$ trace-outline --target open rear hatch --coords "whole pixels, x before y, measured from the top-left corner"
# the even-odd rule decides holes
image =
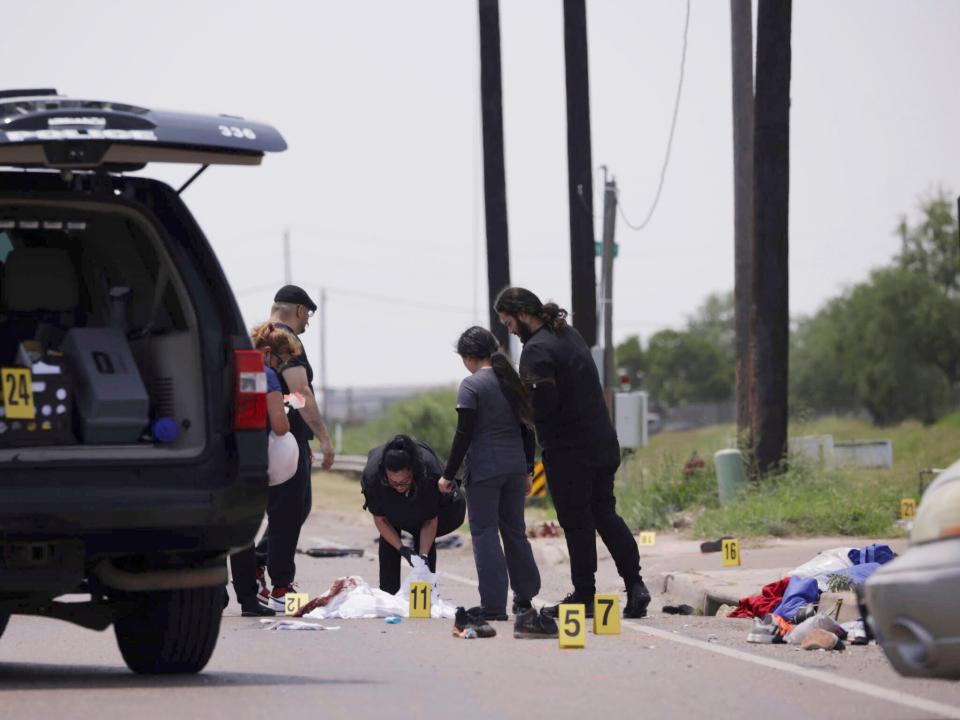
[[[191,457],[203,451],[207,436],[206,419],[227,417],[205,390],[204,377],[214,361],[222,372],[222,359],[203,353],[197,309],[218,302],[198,280],[198,268],[183,266],[190,256],[172,252],[171,230],[112,192],[70,192],[90,185],[69,180],[139,169],[150,162],[257,165],[265,153],[285,150],[286,143],[274,127],[229,116],[209,116],[160,111],[109,102],[71,99],[46,90],[0,92],[0,166],[66,171],[62,188],[47,195],[32,180],[52,173],[13,173],[16,191],[0,195],[0,463],[108,458]],[[204,326],[206,332],[236,333],[238,328]]]
[[[150,162],[258,165],[266,152],[279,152],[286,149],[286,143],[277,130],[265,124],[227,115],[201,115],[150,109],[126,104],[64,97],[51,90],[0,91],[0,165],[29,168],[85,169],[96,168],[120,171],[138,169]]]

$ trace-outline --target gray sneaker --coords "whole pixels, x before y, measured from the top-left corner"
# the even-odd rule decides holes
[[[766,644],[778,643],[783,641],[779,633],[779,627],[772,617],[774,616],[768,614],[762,618],[754,618],[753,625],[747,637],[747,642],[753,643]]]

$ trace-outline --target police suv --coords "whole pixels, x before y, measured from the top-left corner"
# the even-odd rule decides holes
[[[101,631],[113,625],[121,653],[131,670],[150,673],[197,672],[206,665],[216,644],[223,605],[227,554],[250,543],[263,515],[267,489],[265,376],[260,354],[252,349],[236,301],[214,252],[180,197],[187,184],[211,164],[258,165],[265,153],[283,151],[287,145],[275,128],[235,117],[182,114],[110,102],[66,98],[51,90],[0,91],[0,217],[0,635],[13,615],[42,615]],[[155,180],[127,175],[151,163],[187,163],[200,168],[179,190]]]

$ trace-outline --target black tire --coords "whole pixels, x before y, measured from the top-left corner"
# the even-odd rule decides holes
[[[196,673],[203,669],[213,653],[218,637],[223,604],[223,588],[216,587],[171,591],[128,594],[124,599],[136,602],[134,610],[116,619],[114,626],[119,649],[128,667],[136,673],[155,674]]]

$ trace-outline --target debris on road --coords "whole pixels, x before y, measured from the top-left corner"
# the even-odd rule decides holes
[[[297,549],[297,553],[305,554],[311,557],[324,558],[357,557],[363,557],[365,551],[361,548],[320,547],[316,547],[305,550]]]
[[[837,635],[819,628],[813,628],[807,635],[801,643],[801,647],[806,650],[844,650],[844,644]]]
[[[674,615],[684,615],[684,616],[697,614],[695,609],[691,606],[686,604],[682,604],[678,605],[669,605],[663,606],[662,610],[665,614]]]
[[[528,528],[527,533],[528,537],[533,538],[539,538],[560,537],[564,534],[562,528],[554,521],[546,521]]]
[[[437,539],[435,543],[437,549],[453,549],[461,547],[463,544],[463,540],[461,536],[455,534],[451,534]]]
[[[419,557],[413,557],[414,568],[408,575],[397,594],[393,595],[372,587],[359,576],[342,577],[336,580],[326,592],[307,603],[299,612],[297,616],[321,619],[339,618],[343,619],[384,618],[392,616],[409,617],[410,582],[429,582],[432,588],[431,618],[454,618],[456,609],[453,605],[441,598],[438,588],[438,575],[431,572]]]
[[[388,624],[401,624],[402,618],[398,616],[390,616],[385,618],[385,622]]]
[[[701,543],[700,548],[702,554],[720,552],[722,549],[723,540],[730,540],[735,539],[731,536],[724,536],[713,541],[708,541]]]
[[[274,621],[270,620],[262,620],[263,623],[267,623],[264,629],[274,631],[335,631],[340,630],[340,626],[325,626],[318,624],[301,621],[289,620]]]

